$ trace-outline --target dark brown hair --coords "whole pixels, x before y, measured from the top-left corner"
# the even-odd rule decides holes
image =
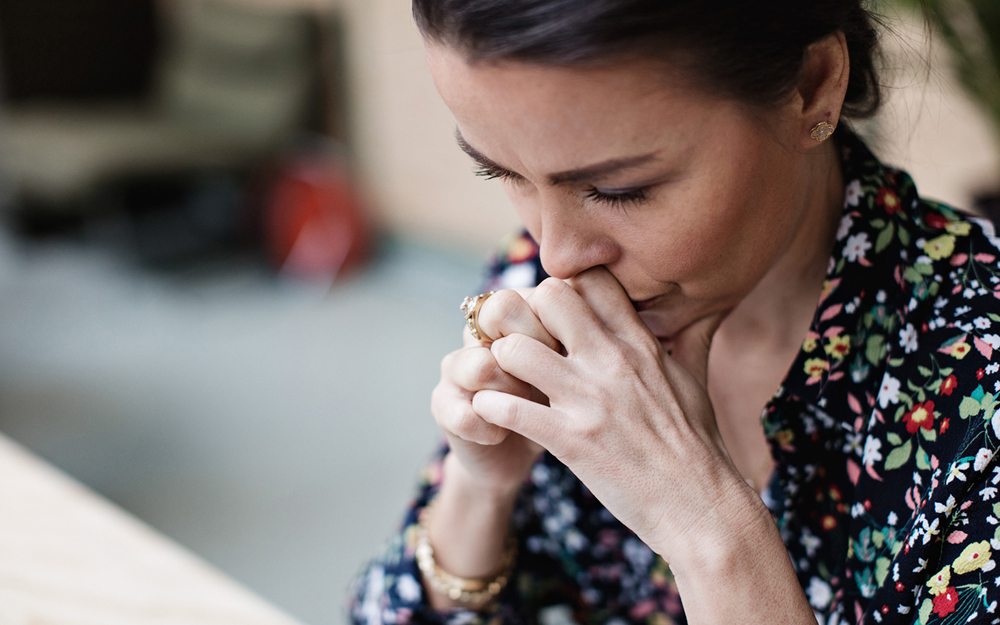
[[[589,66],[640,57],[678,62],[698,86],[752,105],[767,106],[779,103],[795,89],[802,70],[805,50],[809,45],[839,30],[845,34],[850,58],[850,78],[843,109],[844,117],[862,118],[873,114],[882,102],[875,62],[879,54],[877,20],[861,0],[413,0],[413,13],[424,37],[457,48],[472,62],[510,60],[561,66]]]

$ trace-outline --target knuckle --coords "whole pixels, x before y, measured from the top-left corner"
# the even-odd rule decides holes
[[[602,388],[595,394],[594,405],[603,410],[606,414],[621,404],[621,397],[609,389]],[[583,423],[583,435],[589,439],[595,438],[601,426],[599,423]]]
[[[472,395],[465,397],[455,395],[452,388],[442,382],[436,386],[432,393],[431,404],[431,411],[436,423],[442,430],[463,440],[482,445],[497,445],[505,439],[507,432],[502,428],[486,421],[476,413],[472,405]]]
[[[606,349],[603,358],[604,365],[614,378],[622,379],[634,377],[639,371],[634,361],[623,350],[616,348]]]
[[[489,384],[493,382],[497,374],[498,367],[489,349],[478,345],[467,347],[447,355],[443,358],[441,366],[441,381],[447,381],[464,390],[479,390],[483,384]]]
[[[556,304],[564,295],[567,289],[571,289],[564,281],[551,277],[544,280],[535,290],[531,296],[538,304],[543,306]]]
[[[440,427],[464,440],[470,440],[474,434],[480,418],[472,410],[471,405],[466,404],[459,406],[453,406],[443,417],[438,423]]]
[[[472,438],[479,424],[479,417],[472,410],[470,406],[457,412],[454,419],[452,432],[468,440]]]
[[[504,402],[499,408],[499,413],[497,416],[501,422],[509,429],[518,430],[520,425],[519,421],[522,415],[516,402]]]
[[[662,351],[662,347],[658,339],[649,332],[645,331],[635,338],[634,343],[635,347],[643,357],[652,358],[658,361]]]
[[[525,335],[516,333],[509,335],[498,341],[494,342],[491,347],[491,351],[496,361],[500,361],[508,359],[520,350],[527,338]]]
[[[489,306],[501,312],[510,310],[518,305],[522,301],[522,297],[515,291],[510,289],[505,289],[496,292],[483,306],[485,307]]]
[[[470,350],[468,357],[466,380],[468,384],[472,386],[469,390],[479,390],[488,386],[497,380],[498,366],[491,352],[485,349],[478,349],[476,350]]]
[[[453,415],[456,411],[461,409],[461,399],[452,392],[445,384],[441,383],[433,390],[431,398],[431,411],[435,421],[439,427],[449,430],[453,420]]]
[[[489,319],[492,328],[499,329],[503,334],[503,329],[513,325],[516,321],[519,313],[524,305],[524,301],[519,294],[511,290],[498,291],[493,297],[486,301],[488,305],[495,300],[495,304],[490,309],[490,315]]]
[[[442,379],[433,389],[431,395],[431,410],[436,420],[440,423],[442,419],[458,404],[471,402],[472,392],[462,388],[453,381],[448,379]]]
[[[480,444],[487,445],[496,445],[502,442],[506,437],[507,431],[495,425],[484,422],[482,422],[483,428],[481,436]]]
[[[504,437],[504,431],[500,428],[483,420],[473,409],[471,405],[467,403],[459,410],[454,413],[453,418],[448,429],[451,433],[467,441],[483,445],[493,445],[502,441]]]
[[[448,404],[450,399],[443,383],[439,383],[433,390],[431,396],[431,411],[436,423],[440,426],[444,427],[444,423],[448,410]]]
[[[576,421],[573,426],[574,432],[573,439],[584,446],[593,449],[595,446],[600,447],[604,432],[604,424],[599,418],[584,418]]]
[[[442,384],[438,383],[431,392],[431,414],[434,415],[434,419],[440,426],[441,422],[438,418],[438,415],[443,414],[441,409],[444,402]]]

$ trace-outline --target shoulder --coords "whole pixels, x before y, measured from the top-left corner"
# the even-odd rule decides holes
[[[878,397],[882,418],[898,430],[887,442],[902,441],[890,453],[896,453],[895,462],[887,464],[886,471],[911,452],[919,469],[937,468],[938,464],[965,458],[974,459],[980,449],[995,450],[1000,440],[1000,415],[995,415],[1000,384],[1000,244],[992,223],[959,213],[943,204],[919,200],[908,210],[908,219],[897,221],[901,230],[908,232],[912,241],[903,248],[894,275],[901,292],[895,313],[899,327],[888,342],[887,364]]]
[[[1000,443],[1000,240],[992,223],[919,198],[910,183],[893,182],[890,171],[888,186],[870,190],[885,204],[869,218],[871,241],[879,251],[870,257],[884,279],[877,281],[877,304],[861,323],[878,325],[882,334],[864,347],[873,366],[882,370],[868,423],[858,425],[865,438],[861,473],[851,514],[859,531],[853,542],[859,572],[874,571],[872,579],[883,587],[876,592],[870,583],[861,590],[876,610],[917,608],[922,623],[932,614],[943,617],[958,609],[970,612],[990,593],[997,592],[991,551],[1000,547],[998,499],[1000,476],[994,457]],[[869,548],[877,536],[889,546],[882,555]]]

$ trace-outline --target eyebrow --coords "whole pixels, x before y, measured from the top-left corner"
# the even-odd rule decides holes
[[[573,183],[589,180],[596,180],[609,175],[645,164],[656,159],[658,154],[655,152],[636,156],[608,160],[581,168],[556,173],[548,175],[549,182],[554,185]],[[524,177],[504,167],[484,155],[465,140],[460,130],[456,129],[456,139],[460,148],[477,163],[485,168],[495,172],[519,178]]]

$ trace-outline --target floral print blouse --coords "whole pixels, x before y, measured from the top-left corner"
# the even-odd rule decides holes
[[[1000,239],[992,224],[920,198],[908,174],[884,166],[844,126],[838,136],[846,185],[843,214],[822,294],[810,330],[784,382],[763,411],[762,421],[775,463],[775,476],[762,496],[771,511],[820,625],[855,623],[1000,623],[1000,464],[993,461],[1000,439]],[[458,610],[436,612],[428,607],[414,558],[416,514],[436,493],[443,449],[425,471],[418,495],[385,555],[371,563],[353,585],[349,610],[352,623],[445,623],[451,625],[498,623],[665,624],[686,622],[669,567],[604,508],[565,466],[544,453],[521,491],[512,522],[521,547],[514,580],[495,605],[480,613]],[[511,240],[491,271],[490,288],[532,285],[544,278],[534,241],[524,234]]]

